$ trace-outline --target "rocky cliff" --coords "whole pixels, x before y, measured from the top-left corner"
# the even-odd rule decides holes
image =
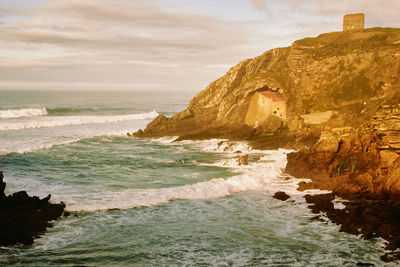
[[[335,128],[328,132],[323,132],[318,141],[314,146],[288,155],[287,173],[299,177],[307,177],[312,178],[313,182],[306,184],[301,184],[300,189],[319,188],[330,190],[343,197],[350,198],[368,197],[382,199],[400,195],[400,97],[393,97],[380,107],[374,115],[357,129],[351,127]]]
[[[311,178],[312,182],[301,182],[298,190],[313,189],[324,189],[332,191],[330,199],[334,199],[336,195],[353,201],[345,203],[346,209],[335,209],[331,201],[320,201],[319,197],[314,197],[315,201],[309,201],[317,204],[311,207],[315,213],[324,212],[332,221],[341,225],[340,230],[367,238],[380,237],[388,241],[386,249],[394,251],[385,254],[380,258],[384,261],[400,260],[400,254],[397,250],[400,246],[400,203],[399,199],[400,193],[400,101],[399,95],[395,95],[391,98],[386,100],[369,120],[356,129],[351,127],[335,128],[328,132],[323,132],[316,144],[312,147],[288,154],[286,171],[293,176]]]
[[[307,38],[296,41],[289,47],[273,49],[255,58],[244,60],[232,68],[222,77],[211,84],[192,99],[187,109],[169,119],[161,115],[148,125],[144,131],[137,132],[135,136],[148,137],[169,135],[187,138],[216,137],[245,138],[253,136],[285,135],[293,137],[291,141],[312,137],[318,138],[322,131],[345,126],[359,126],[373,114],[382,103],[399,89],[400,60],[400,29],[372,28],[363,31],[351,32],[338,32],[323,34],[315,38]],[[257,92],[274,92],[284,99],[286,106],[286,115],[281,124],[274,123],[277,119],[271,114],[264,118],[264,123],[256,128],[246,125],[245,120],[251,98]]]
[[[367,238],[382,237],[388,241],[387,249],[394,250],[400,247],[400,199],[400,29],[372,28],[367,30],[329,33],[296,41],[290,47],[273,49],[256,58],[244,60],[229,70],[227,74],[214,82],[192,99],[188,108],[171,118],[160,115],[144,129],[134,134],[140,137],[149,137],[170,135],[182,138],[208,138],[212,137],[245,138],[256,148],[274,148],[279,147],[304,148],[288,155],[287,172],[293,176],[311,178],[312,182],[299,184],[299,190],[314,189],[332,190],[332,194],[306,198],[308,203],[314,203],[311,207],[314,213],[324,212],[332,221],[341,225],[341,230]],[[350,199],[343,210],[334,208],[332,201],[337,196]],[[400,260],[400,252],[391,252],[382,256],[382,261]]]
[[[28,195],[26,191],[20,191],[7,196],[4,192],[6,184],[3,180],[3,174],[0,170],[0,246],[6,246],[19,244],[28,245],[32,244],[35,239],[45,232],[47,228],[52,226],[51,221],[60,217],[64,213],[65,204],[63,203],[57,204],[49,203],[51,195],[49,195],[45,198],[41,199],[35,196],[32,197]]]

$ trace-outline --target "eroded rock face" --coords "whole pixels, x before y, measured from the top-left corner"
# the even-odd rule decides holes
[[[35,196],[31,197],[24,191],[17,192],[7,196],[3,193],[6,185],[3,181],[3,174],[0,170],[0,246],[14,245],[20,243],[26,245],[32,244],[34,239],[46,231],[46,228],[53,226],[48,222],[58,218],[62,215],[66,204],[55,204],[49,203],[50,195],[43,199],[40,199]]]
[[[315,38],[307,38],[294,42],[290,47],[273,49],[256,58],[244,60],[232,68],[222,77],[211,84],[192,99],[188,108],[171,118],[159,117],[149,124],[143,132],[138,132],[136,136],[148,137],[169,135],[190,138],[208,138],[212,137],[245,138],[256,135],[262,135],[271,131],[288,134],[281,130],[288,126],[291,134],[297,140],[313,136],[316,132],[327,131],[333,128],[352,126],[362,122],[372,114],[375,107],[397,89],[400,71],[399,61],[400,35],[400,29],[380,29],[376,28],[357,32],[340,32],[323,34]],[[279,128],[276,123],[262,122],[250,126],[246,125],[245,120],[252,97],[259,92],[267,92],[280,95],[285,103],[286,114]],[[304,123],[303,114],[309,124]],[[256,130],[261,123],[265,126]]]
[[[370,121],[361,126],[357,131],[349,127],[334,129],[329,132],[322,133],[320,139],[312,148],[289,154],[286,170],[289,174],[299,177],[305,177],[312,178],[316,187],[334,191],[341,196],[355,198],[359,195],[369,195],[375,198],[384,197],[389,194],[400,194],[400,151],[396,144],[400,139],[400,128],[396,128],[400,125],[400,105],[393,103],[389,105],[382,105]]]
[[[356,130],[352,128],[338,128],[322,133],[317,143],[311,148],[288,154],[287,172],[293,176],[311,178],[312,182],[300,182],[298,190],[323,189],[334,191],[330,194],[305,197],[312,211],[317,214],[324,212],[329,219],[341,226],[340,231],[362,236],[367,239],[375,237],[381,237],[389,242],[386,249],[395,250],[400,247],[400,151],[397,145],[400,140],[400,99],[396,96],[380,106],[371,119]],[[345,202],[345,209],[335,209],[332,201],[335,195],[352,200],[351,202]],[[400,259],[400,253],[394,251],[381,256],[382,261],[391,261]]]

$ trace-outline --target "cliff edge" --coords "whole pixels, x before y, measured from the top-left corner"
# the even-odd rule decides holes
[[[170,118],[160,115],[143,130],[138,131],[134,135],[140,137],[179,136],[183,139],[210,138],[210,137],[249,138],[261,143],[274,136],[280,140],[284,137],[288,146],[310,140],[311,144],[317,140],[322,132],[341,127],[358,127],[372,116],[382,104],[396,93],[400,87],[400,29],[386,28],[372,28],[361,31],[325,33],[315,38],[307,38],[296,41],[289,47],[273,49],[253,59],[246,59],[230,69],[224,76],[213,82],[191,100],[188,108]]]

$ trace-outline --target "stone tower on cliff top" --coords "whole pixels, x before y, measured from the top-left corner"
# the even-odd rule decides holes
[[[359,30],[363,30],[365,26],[365,15],[362,13],[358,13],[356,14],[348,14],[343,17],[343,31]]]

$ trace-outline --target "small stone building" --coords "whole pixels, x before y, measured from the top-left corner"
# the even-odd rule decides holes
[[[355,14],[348,14],[343,17],[343,31],[362,30],[365,28],[365,17],[363,13],[359,13]]]
[[[281,121],[286,121],[286,103],[284,99],[278,94],[273,92],[267,91],[262,92],[256,92],[252,97],[250,101],[249,107],[245,119],[245,123],[250,126],[255,128],[261,125],[268,119],[272,116],[278,117]]]

